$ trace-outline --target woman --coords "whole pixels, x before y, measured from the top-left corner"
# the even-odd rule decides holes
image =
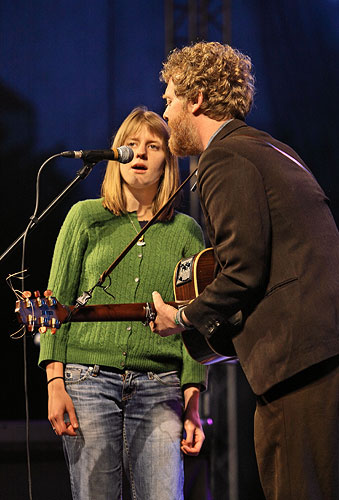
[[[188,356],[179,335],[163,340],[140,322],[94,322],[90,323],[67,323],[54,336],[50,331],[41,336],[40,365],[46,367],[49,400],[48,417],[56,434],[63,437],[64,450],[69,469],[73,498],[84,500],[121,499],[123,469],[128,479],[132,499],[178,500],[183,498],[183,463],[181,451],[189,455],[198,455],[204,438],[198,411],[199,390],[205,387],[206,370]],[[73,304],[77,297],[94,285],[100,276],[176,189],[179,179],[177,161],[168,150],[169,128],[160,116],[143,108],[136,108],[123,122],[113,142],[113,147],[127,145],[134,150],[134,158],[130,163],[122,165],[112,161],[108,162],[100,199],[82,201],[73,206],[67,216],[57,239],[48,286],[62,303]],[[111,274],[110,296],[103,288],[95,288],[90,304],[111,303],[133,303],[151,301],[151,293],[156,288],[166,300],[173,300],[172,278],[176,263],[183,257],[195,254],[203,248],[202,230],[191,217],[175,212],[172,205],[158,222],[151,226]],[[182,434],[183,421],[185,438]]]

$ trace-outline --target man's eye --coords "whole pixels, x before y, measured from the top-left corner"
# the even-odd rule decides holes
[[[135,141],[128,141],[127,146],[132,147],[136,146],[136,145]]]
[[[161,147],[156,144],[150,144],[149,147],[154,150],[159,150],[160,148]]]

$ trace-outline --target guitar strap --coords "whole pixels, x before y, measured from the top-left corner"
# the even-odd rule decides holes
[[[93,290],[97,287],[101,287],[107,277],[120,262],[127,254],[140,238],[147,230],[151,225],[153,225],[158,218],[174,199],[186,184],[193,176],[197,172],[197,168],[192,171],[162,207],[158,211],[137,234],[125,248],[120,254],[112,263],[101,275],[98,282],[89,290],[84,292],[81,296],[76,299],[75,308],[85,306],[88,301],[92,296]]]
[[[314,177],[311,171],[309,170],[293,157],[287,153],[283,151],[269,142],[258,139],[255,137],[248,135],[243,134],[239,135],[233,137],[236,138],[241,137],[245,137],[256,140],[258,142],[262,144],[265,144],[269,146],[278,152],[282,155],[286,157],[297,165],[313,177]]]

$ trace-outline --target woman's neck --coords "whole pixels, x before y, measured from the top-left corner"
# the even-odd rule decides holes
[[[126,207],[128,212],[136,212],[139,220],[149,220],[153,216],[152,209],[152,204],[156,193],[156,189],[154,190],[149,188],[146,190],[136,190],[132,189],[128,186],[124,186],[124,192],[126,199]]]

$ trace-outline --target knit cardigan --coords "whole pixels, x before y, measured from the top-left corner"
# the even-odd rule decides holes
[[[175,370],[180,373],[181,385],[196,384],[206,385],[206,368],[193,360],[186,351],[180,334],[163,338],[154,333],[140,322],[79,322],[63,324],[54,335],[49,331],[41,335],[39,365],[44,366],[47,361],[58,361],[65,363],[95,364],[144,372],[152,371],[158,373]],[[120,216],[116,216],[102,206],[102,199],[79,201],[70,210],[62,226],[55,246],[48,287],[62,304],[72,305],[81,294],[94,286],[101,275],[135,236],[140,226],[135,212]],[[152,291],[157,290],[166,302],[174,300],[173,287],[173,275],[176,264],[181,258],[193,255],[203,249],[203,236],[199,225],[191,217],[178,212],[169,222],[157,222],[148,229],[144,236],[145,246],[135,245],[111,273],[111,285],[108,290],[113,297],[97,286],[88,305],[98,304],[152,302]]]

